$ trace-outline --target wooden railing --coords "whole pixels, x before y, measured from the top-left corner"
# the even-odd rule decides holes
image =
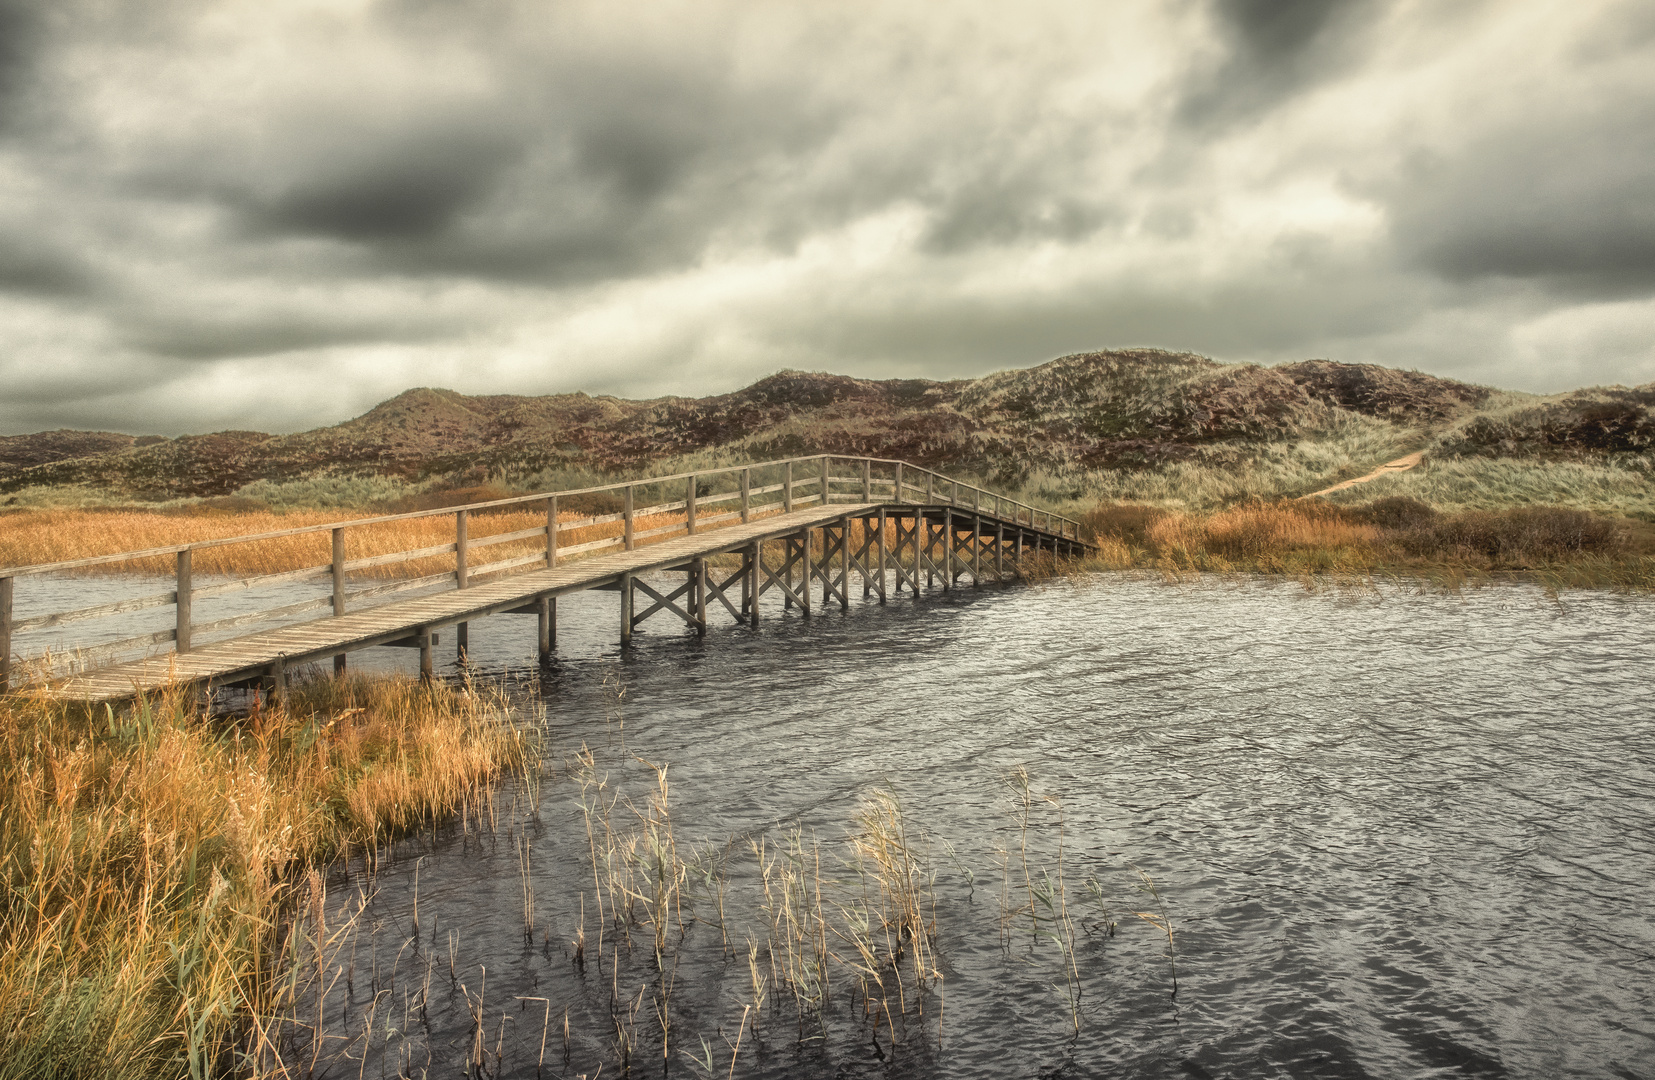
[[[195,638],[249,624],[293,617],[326,608],[341,616],[367,599],[449,583],[462,590],[478,578],[532,567],[554,567],[561,558],[613,548],[632,550],[639,542],[677,533],[695,534],[707,527],[826,503],[892,503],[954,506],[995,516],[1047,534],[1079,540],[1079,522],[925,469],[889,459],[816,455],[551,492],[48,563],[0,569],[0,693],[10,686],[14,634],[167,606],[176,609],[172,628],[123,638],[80,651],[82,661],[173,641],[177,653],[188,653]],[[172,558],[174,587],[151,595],[13,620],[13,600],[17,578]],[[194,552],[326,532],[332,534],[329,562],[295,570],[250,576],[198,587],[193,582]],[[349,530],[442,515],[454,515],[454,542],[352,559],[347,556]],[[202,622],[193,621],[194,602],[263,586],[305,581],[330,581],[330,594],[289,605]],[[468,535],[472,514],[544,502],[546,524],[473,539]],[[454,569],[350,590],[347,574],[450,554]],[[609,494],[620,497],[620,511],[560,521],[558,503]],[[474,565],[472,555],[481,548],[545,537],[543,548],[532,553]],[[565,546],[559,543],[560,534],[615,525],[615,535]],[[638,531],[638,520],[681,512],[683,520]],[[639,507],[640,492],[666,499]],[[671,485],[681,485],[681,496],[672,498]],[[833,474],[848,465],[852,475]]]

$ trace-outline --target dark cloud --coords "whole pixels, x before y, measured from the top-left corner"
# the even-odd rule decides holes
[[[1212,16],[1226,50],[1222,63],[1196,72],[1180,108],[1181,119],[1197,128],[1207,128],[1250,119],[1345,68],[1371,41],[1362,32],[1382,7],[1381,0],[1212,0]]]
[[[1614,297],[1655,288],[1655,96],[1620,101],[1600,114],[1570,113],[1487,133],[1446,154],[1423,153],[1410,163],[1402,183],[1391,191],[1397,243],[1414,264],[1454,279],[1497,277],[1541,279],[1568,293]]]
[[[97,275],[77,254],[58,249],[45,237],[9,232],[0,232],[0,294],[11,293],[43,297],[91,297],[97,289]]]
[[[325,235],[352,242],[379,242],[429,239],[450,230],[458,216],[475,208],[491,194],[504,169],[514,160],[520,150],[496,134],[480,135],[462,130],[421,132],[413,137],[367,138],[368,154],[360,160],[327,163],[291,183],[273,197],[256,203],[247,210],[248,223],[259,231]]]
[[[42,7],[27,0],[0,0],[0,134],[13,126],[23,96],[30,82],[37,56],[37,51],[43,42],[46,28]]]

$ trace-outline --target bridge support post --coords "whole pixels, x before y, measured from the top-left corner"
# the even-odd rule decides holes
[[[469,624],[465,622],[459,622],[456,628],[456,658],[462,661],[468,659],[469,641]]]
[[[954,522],[951,508],[945,508],[943,514],[943,588],[945,592],[950,591],[953,587],[955,576],[954,564],[955,560],[955,545]]]
[[[420,678],[422,682],[431,682],[434,676],[433,659],[433,636],[429,626],[421,626],[417,636],[417,642],[419,650],[419,664]]]
[[[1002,522],[997,522],[995,533],[995,571],[997,585],[1004,582],[1004,549],[1005,545],[1004,526]]]
[[[633,622],[634,604],[632,574],[622,574],[619,580],[620,612],[621,633],[620,644],[624,647],[630,647],[633,633]]]
[[[759,601],[761,581],[760,580],[762,551],[760,542],[755,540],[749,547],[748,562],[748,573],[743,592],[750,596],[748,607],[749,624],[756,629],[759,623]]]
[[[801,532],[801,586],[798,591],[803,616],[808,618],[812,612],[810,599],[813,582],[812,557],[812,531],[807,528]]]
[[[700,557],[692,561],[691,574],[692,582],[690,611],[694,618],[697,637],[705,637],[708,629],[708,618],[706,602],[706,592],[707,572],[705,560]]]
[[[268,687],[270,699],[274,705],[284,705],[287,697],[286,658],[285,654],[279,654],[273,663],[267,668],[265,680]]]
[[[543,660],[549,658],[556,642],[556,609],[557,601],[555,597],[540,597],[536,604],[537,612],[537,634],[538,656]]]
[[[840,599],[842,611],[848,611],[849,579],[851,568],[851,543],[850,538],[852,518],[847,514],[840,522]]]
[[[974,513],[971,516],[971,588],[980,590],[983,585],[983,520]],[[976,491],[972,490],[971,501],[976,502]]]
[[[883,506],[878,510],[877,525],[877,576],[879,603],[884,604],[887,599],[886,569],[887,559],[887,515]]]

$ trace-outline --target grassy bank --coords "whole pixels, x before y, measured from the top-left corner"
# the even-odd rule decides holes
[[[1111,503],[1094,508],[1082,518],[1086,534],[1098,545],[1099,555],[1088,565],[1112,569],[1140,568],[1167,571],[1256,572],[1299,577],[1319,574],[1392,575],[1417,577],[1449,584],[1500,578],[1536,581],[1549,586],[1655,590],[1655,526],[1637,519],[1556,506],[1444,512],[1407,497],[1389,497],[1347,507],[1319,500],[1250,503],[1209,513],[1188,513],[1137,504]]]
[[[261,1022],[280,994],[278,929],[311,869],[352,847],[370,844],[481,799],[488,781],[525,759],[523,739],[482,696],[460,689],[394,680],[354,678],[299,686],[285,708],[236,719],[211,719],[183,692],[120,708],[69,706],[23,697],[0,699],[0,1074],[2,1078],[200,1076],[263,1052]]]

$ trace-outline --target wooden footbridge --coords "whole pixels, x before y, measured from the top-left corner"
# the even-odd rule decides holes
[[[757,627],[762,596],[779,593],[783,607],[811,615],[814,600],[847,608],[858,579],[864,598],[940,587],[1003,582],[1021,576],[1029,558],[1069,557],[1087,550],[1076,522],[903,462],[869,458],[809,457],[726,468],[44,564],[0,569],[0,691],[25,687],[62,699],[97,701],[129,697],[179,681],[220,686],[260,683],[280,695],[291,667],[330,659],[340,673],[351,650],[387,645],[419,648],[421,674],[429,678],[440,633],[453,629],[460,656],[468,646],[469,623],[496,614],[536,615],[543,659],[556,645],[558,596],[586,589],[619,592],[619,641],[628,646],[636,625],[659,613],[678,617],[701,635],[718,612]],[[153,566],[166,560],[174,580],[166,592],[95,606],[12,618],[16,585],[34,577]],[[172,607],[171,627],[85,646],[66,640],[71,670],[66,674],[20,662],[12,655],[15,635],[107,619],[130,619],[141,610]],[[319,551],[324,537],[331,541],[330,561],[302,569],[195,583],[196,554],[245,544],[312,543]],[[266,610],[199,622],[193,615],[197,602],[250,589],[309,581],[325,586],[325,595]],[[441,516],[453,518],[453,542],[350,558],[352,541],[379,527]],[[474,527],[543,509],[545,517],[531,527],[474,536]],[[507,556],[479,565],[473,554],[498,544]],[[422,561],[443,563],[439,573],[405,576]],[[405,577],[374,585],[364,574],[397,573]],[[291,624],[247,633],[244,628],[280,620]],[[662,576],[684,575],[659,589]],[[138,649],[153,655],[121,660]]]

